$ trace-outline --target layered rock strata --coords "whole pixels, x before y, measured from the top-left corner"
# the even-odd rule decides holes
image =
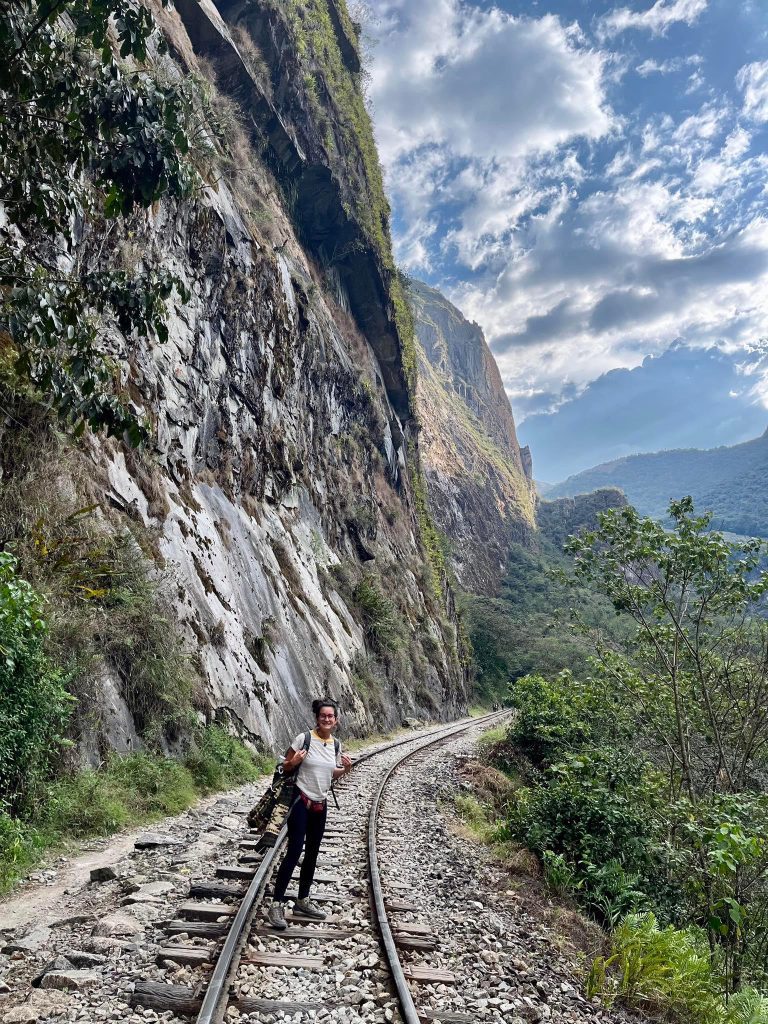
[[[108,259],[112,266],[164,267],[180,282],[168,305],[168,338],[111,335],[132,405],[151,423],[153,442],[141,453],[95,436],[85,440],[92,491],[104,498],[110,524],[131,520],[151,539],[159,565],[172,582],[173,611],[200,675],[199,710],[261,747],[283,746],[305,720],[310,699],[327,693],[341,700],[347,732],[387,729],[405,717],[452,717],[467,704],[469,685],[450,593],[437,577],[422,543],[407,454],[412,433],[406,333],[391,256],[386,203],[375,179],[379,166],[338,97],[359,103],[357,41],[342,3],[315,0],[316,17],[305,30],[328,32],[323,41],[303,38],[297,5],[255,1],[244,5],[181,1],[155,12],[169,46],[169,56],[155,58],[159,72],[203,82],[213,118],[228,119],[222,142],[209,144],[200,187],[190,201],[162,201],[110,236]],[[141,745],[117,665],[103,664],[95,677],[96,735],[85,736],[86,756],[96,758],[104,743],[121,751]],[[98,226],[90,225],[94,247],[105,245]]]
[[[448,539],[451,561],[462,587],[478,594],[494,595],[502,576],[510,543],[531,543],[535,528],[534,499],[530,451],[519,447],[512,411],[496,364],[479,326],[469,322],[439,291],[414,280],[410,293],[416,321],[419,372],[417,403],[421,427],[420,442],[431,510],[438,526]]]

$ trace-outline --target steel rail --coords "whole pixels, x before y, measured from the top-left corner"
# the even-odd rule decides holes
[[[390,767],[384,776],[373,799],[369,816],[368,840],[369,872],[378,926],[400,1004],[401,1014],[405,1024],[421,1024],[421,1019],[416,1008],[399,956],[386,911],[380,875],[376,842],[379,806],[384,789],[396,770],[410,758],[441,741],[466,731],[474,725],[484,720],[504,717],[509,712],[500,712],[478,719],[435,738],[404,755]]]
[[[229,994],[229,982],[236,967],[236,957],[240,948],[247,939],[247,927],[259,904],[259,898],[287,836],[288,826],[287,819],[276,838],[275,845],[267,850],[243,898],[229,930],[208,985],[195,1024],[218,1024],[225,1010]],[[482,721],[500,716],[503,712],[480,717],[457,729],[442,730],[438,736],[410,753],[414,753],[454,733],[463,731]],[[352,768],[357,767],[372,757],[392,749],[415,741],[416,737],[408,737],[374,750],[355,759]],[[405,755],[396,766],[406,759],[410,755]]]
[[[228,999],[228,981],[236,954],[246,934],[246,930],[252,911],[256,909],[260,892],[268,878],[278,853],[287,835],[287,820],[276,837],[275,845],[268,849],[251,882],[229,930],[206,991],[200,1011],[197,1018],[197,1024],[214,1024],[226,1007],[222,1005],[225,995]]]

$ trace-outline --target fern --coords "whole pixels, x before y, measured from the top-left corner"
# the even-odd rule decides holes
[[[728,1004],[725,1020],[726,1024],[768,1024],[768,1000],[753,989],[745,989],[731,997]]]

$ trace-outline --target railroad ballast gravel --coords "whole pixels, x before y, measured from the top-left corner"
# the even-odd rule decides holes
[[[418,912],[393,915],[392,921],[409,920],[429,924],[439,944],[435,951],[402,952],[403,962],[448,969],[456,975],[456,985],[418,984],[413,987],[416,1005],[440,1019],[439,1013],[464,1013],[476,1022],[519,1024],[549,1020],[554,1024],[623,1024],[629,1017],[592,1005],[580,994],[572,959],[559,948],[543,918],[520,906],[502,872],[477,844],[457,835],[452,805],[462,783],[458,767],[472,753],[481,728],[476,726],[468,733],[431,749],[419,764],[405,763],[384,793],[379,832],[379,856],[386,894],[418,905]],[[160,924],[175,917],[193,879],[212,880],[217,864],[236,863],[245,826],[244,813],[262,792],[265,783],[230,793],[155,827],[133,851],[113,864],[115,878],[68,893],[58,921],[34,922],[20,934],[0,932],[0,976],[11,992],[0,996],[0,1020],[5,1024],[41,1024],[64,1021],[188,1024],[188,1018],[128,1006],[134,983],[142,979],[194,987],[206,976],[199,969],[155,962],[161,944],[169,941]],[[409,748],[401,746],[362,765],[345,780],[340,796],[341,809],[329,808],[329,829],[344,824],[345,835],[325,837],[317,872],[340,877],[338,885],[316,884],[313,895],[341,895],[343,901],[321,904],[334,918],[326,927],[355,931],[354,937],[329,940],[289,940],[252,934],[245,956],[262,952],[289,952],[326,959],[323,971],[241,964],[235,986],[244,996],[315,1003],[312,1013],[242,1014],[230,1007],[226,1019],[234,1024],[270,1021],[332,1021],[341,1024],[398,1024],[400,1017],[367,905],[366,835],[369,801],[384,771]],[[61,987],[30,988],[31,979],[48,974],[61,978]],[[206,941],[178,937],[180,942],[206,947]],[[90,976],[81,988],[76,983],[85,971]]]

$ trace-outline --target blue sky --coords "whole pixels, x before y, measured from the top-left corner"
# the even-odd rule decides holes
[[[378,140],[394,210],[393,225],[398,261],[413,274],[438,287],[484,329],[499,364],[517,419],[552,411],[577,398],[591,382],[617,368],[633,368],[675,344],[703,350],[717,346],[734,366],[735,381],[727,374],[730,400],[762,411],[768,404],[768,384],[763,367],[768,327],[768,2],[761,0],[639,0],[500,0],[496,3],[449,0],[370,0],[367,27],[373,37],[370,91]],[[682,389],[679,409],[706,401],[706,396]],[[723,444],[744,439],[725,429]]]

